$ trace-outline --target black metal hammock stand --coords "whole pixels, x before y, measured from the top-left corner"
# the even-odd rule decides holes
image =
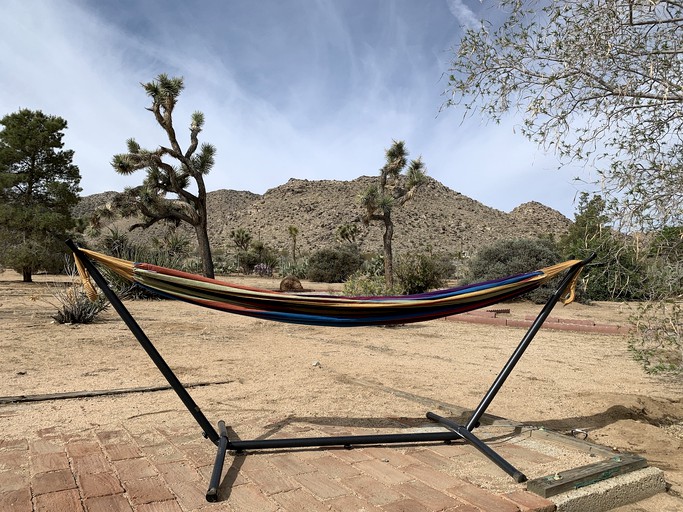
[[[525,482],[527,477],[476,436],[473,432],[493,400],[558,301],[573,299],[573,287],[581,271],[595,256],[582,260],[573,260],[533,272],[472,285],[416,295],[395,297],[340,297],[286,294],[231,284],[153,265],[125,261],[81,248],[69,240],[67,244],[73,252],[81,274],[93,279],[199,425],[205,436],[218,447],[206,499],[211,502],[218,501],[218,489],[227,450],[242,452],[249,450],[341,446],[349,448],[360,445],[464,441],[472,445],[517,482]],[[215,429],[97,268],[93,260],[135,283],[160,295],[238,314],[291,323],[335,326],[382,325],[423,321],[469,311],[522,295],[564,272],[562,279],[466,423],[462,425],[432,412],[425,413],[427,418],[445,427],[445,431],[387,434],[276,439],[230,440],[224,420],[219,421]]]

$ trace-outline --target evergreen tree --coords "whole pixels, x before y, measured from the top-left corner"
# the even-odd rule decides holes
[[[81,177],[78,167],[72,163],[74,151],[64,149],[62,140],[68,123],[60,117],[46,115],[39,111],[23,110],[7,115],[0,120],[3,129],[0,133],[0,262],[22,274],[23,281],[31,282],[33,273],[38,270],[62,270],[65,250],[64,241],[75,224],[70,210],[78,201],[79,185]]]

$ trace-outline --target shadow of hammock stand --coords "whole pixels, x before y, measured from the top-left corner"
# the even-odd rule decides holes
[[[222,420],[217,423],[218,431],[214,428],[144,332],[88,256],[70,239],[67,244],[105,295],[121,318],[160,371],[203,431],[204,436],[218,447],[206,499],[211,502],[218,501],[218,489],[227,450],[242,452],[250,450],[339,446],[349,448],[360,445],[404,444],[411,443],[440,442],[449,443],[456,440],[463,440],[473,446],[518,483],[527,481],[527,477],[475,435],[472,431],[479,426],[481,418],[556,304],[566,292],[585,265],[594,259],[595,255],[576,263],[567,270],[556,290],[543,307],[465,425],[460,424],[431,412],[426,413],[427,418],[443,426],[446,430],[439,432],[426,432],[387,434],[276,439],[229,440],[226,423]]]

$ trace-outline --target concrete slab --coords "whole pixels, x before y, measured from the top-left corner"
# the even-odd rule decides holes
[[[583,488],[574,490],[549,498],[556,506],[558,512],[604,512],[649,498],[666,490],[666,484],[663,471],[654,467],[649,467],[626,474],[617,476],[591,485]]]

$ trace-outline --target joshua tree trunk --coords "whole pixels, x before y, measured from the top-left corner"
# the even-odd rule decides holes
[[[394,227],[390,217],[388,213],[385,213],[385,231],[383,236],[385,273],[385,282],[388,293],[393,293],[393,262],[392,243]]]
[[[207,226],[206,217],[204,221],[194,226],[198,242],[198,249],[202,263],[204,275],[209,278],[214,278],[214,268],[211,251],[207,230]]]

